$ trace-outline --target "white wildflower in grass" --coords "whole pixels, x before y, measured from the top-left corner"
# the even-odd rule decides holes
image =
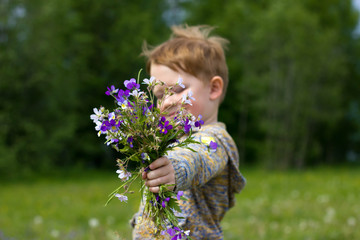
[[[141,176],[144,171],[148,171],[151,163],[176,147],[191,149],[188,144],[201,144],[193,139],[192,133],[195,128],[199,129],[205,123],[201,120],[201,116],[195,117],[188,112],[185,105],[192,104],[191,101],[195,99],[189,90],[180,102],[174,117],[165,118],[167,111],[162,112],[160,107],[164,100],[175,92],[178,87],[185,88],[181,76],[174,86],[167,86],[162,82],[151,77],[142,81],[146,88],[148,93],[141,91],[139,81],[140,71],[137,81],[133,78],[124,81],[125,89],[119,89],[113,86],[107,88],[106,95],[113,97],[116,108],[112,110],[102,107],[93,109],[94,113],[89,117],[95,123],[98,136],[105,135],[105,143],[121,153],[122,158],[117,160],[118,170],[116,170],[118,177],[123,183],[109,195],[108,203],[114,198],[118,198],[122,202],[128,202],[128,194],[132,194],[131,186],[136,180],[140,179],[142,192],[145,196],[143,221],[154,221],[154,233],[158,234],[163,233],[169,235],[174,239],[184,239],[189,238],[190,231],[181,228],[175,212],[182,213],[177,200],[185,200],[182,190],[177,193],[168,190],[169,185],[161,185],[159,193],[155,194],[149,191],[145,186]],[[158,85],[164,86],[164,93],[160,99],[154,99],[153,88]],[[217,146],[214,138],[202,144],[211,151],[215,151]],[[98,224],[95,219],[91,226]]]
[[[33,222],[35,225],[39,225],[43,223],[43,218],[40,216],[38,215],[34,217]]]
[[[56,238],[57,238],[61,235],[60,234],[59,230],[55,229],[53,229],[53,231],[52,229],[50,233],[51,237]]]
[[[292,190],[291,193],[291,197],[294,198],[298,198],[300,194],[299,190]]]
[[[356,224],[356,218],[354,217],[349,217],[347,220],[347,224],[350,226],[355,226]]]
[[[325,223],[330,223],[334,220],[336,213],[335,209],[331,207],[330,207],[326,209],[326,213],[323,219]]]
[[[328,203],[330,199],[330,197],[329,196],[324,194],[325,195],[320,195],[317,197],[317,201],[320,203]]]
[[[308,222],[305,220],[301,220],[299,224],[299,228],[302,232],[303,231],[308,227]]]
[[[88,223],[91,228],[95,228],[99,226],[99,220],[96,218],[90,218],[88,222]]]

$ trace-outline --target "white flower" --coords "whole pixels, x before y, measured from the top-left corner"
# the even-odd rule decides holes
[[[95,129],[96,131],[100,131],[101,130],[102,122],[98,121],[96,121],[95,124],[96,124]]]
[[[108,114],[108,119],[110,120],[115,119],[115,114],[116,113],[112,112]]]
[[[182,104],[188,104],[192,106],[192,105],[191,101],[186,97],[188,96],[184,94],[183,96],[182,94]]]
[[[148,154],[147,153],[143,153],[142,152],[141,157],[143,160],[147,160],[150,161],[150,158]]]
[[[127,202],[128,198],[127,196],[120,194],[115,194],[115,198],[116,197],[122,202]]]
[[[117,103],[121,108],[123,110],[127,108],[128,108],[128,102],[129,101],[125,100],[122,102],[117,102]]]
[[[136,89],[134,90],[129,94],[137,98],[141,96],[141,95],[145,93],[141,91],[139,91]]]
[[[115,172],[120,175],[117,176],[119,177],[118,178],[124,181],[126,181],[131,177],[131,173],[126,171],[120,170],[120,169]]]
[[[97,109],[98,108],[93,108],[93,110],[95,114],[90,115],[90,119],[92,119],[94,123],[98,121],[103,119],[102,112],[103,108]]]
[[[183,79],[179,76],[177,83],[177,85],[178,85],[183,88],[185,88],[185,85],[183,83]]]
[[[191,90],[189,90],[186,95],[183,95],[182,98],[182,104],[187,104],[192,105],[191,100],[195,100],[195,99],[193,96],[192,98],[193,94]]]
[[[184,234],[188,236],[189,236],[190,232],[190,230],[186,230],[185,232],[184,230]]]
[[[155,77],[151,76],[153,77],[150,77],[150,79],[145,78],[143,81],[143,84],[148,84],[146,85],[152,86],[155,80]]]
[[[187,94],[187,97],[192,100],[195,100],[195,98],[191,96],[193,96],[193,93],[190,89]]]

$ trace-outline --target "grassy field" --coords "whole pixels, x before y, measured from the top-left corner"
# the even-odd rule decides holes
[[[322,239],[327,240],[331,239],[348,240],[360,239],[360,168],[329,168],[321,168],[300,172],[269,172],[257,169],[246,169],[242,171],[248,182],[246,187],[241,194],[237,195],[237,205],[229,211],[222,223],[225,239],[242,240],[251,240],[264,239],[268,240],[295,239],[303,240]],[[39,179],[26,182],[2,182],[0,189],[0,240],[61,239],[92,239],[96,240],[109,239],[131,239],[131,230],[128,224],[128,220],[137,209],[139,201],[139,194],[133,195],[126,204],[115,201],[104,207],[108,195],[117,185],[117,175],[110,173],[83,172],[81,176],[69,175],[62,174],[57,177]]]

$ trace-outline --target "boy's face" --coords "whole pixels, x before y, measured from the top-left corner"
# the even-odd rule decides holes
[[[164,65],[152,64],[150,70],[150,75],[163,82],[168,86],[174,86],[177,82],[180,76],[183,80],[183,84],[185,88],[178,86],[174,87],[174,94],[165,98],[161,106],[159,106],[162,111],[166,110],[166,112],[170,113],[166,116],[170,118],[175,116],[177,110],[180,108],[183,95],[187,95],[191,91],[195,100],[191,100],[192,106],[187,104],[186,107],[187,110],[196,117],[201,114],[203,122],[206,124],[217,121],[217,106],[210,98],[210,94],[211,90],[209,84],[205,84],[205,83],[194,76],[190,74],[186,73],[182,71],[175,71]],[[159,99],[161,99],[164,93],[164,86],[157,85],[154,89],[154,95]]]

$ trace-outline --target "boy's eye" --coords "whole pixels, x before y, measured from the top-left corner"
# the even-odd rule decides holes
[[[180,93],[185,89],[179,86],[175,86],[173,89],[174,92],[176,93]]]
[[[162,99],[163,95],[163,93],[161,92],[158,92],[154,93],[154,96],[157,97],[155,98],[159,100]]]

